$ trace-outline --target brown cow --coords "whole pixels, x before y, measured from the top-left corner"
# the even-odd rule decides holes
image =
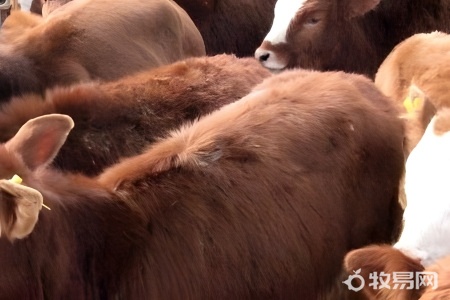
[[[44,92],[45,88],[95,79],[113,80],[130,73],[166,64],[192,56],[201,56],[205,54],[203,41],[200,34],[191,19],[180,7],[170,0],[149,0],[145,1],[135,0],[127,1],[91,0],[82,0],[69,3],[56,13],[45,19],[39,18],[33,14],[17,11],[7,18],[0,32],[0,40],[2,44],[0,51],[0,101],[4,101],[11,96],[31,92]]]
[[[253,58],[239,59],[233,56],[221,55],[212,57],[191,58],[134,75],[109,83],[88,83],[75,85],[65,88],[57,88],[47,91],[45,98],[37,95],[30,95],[14,99],[0,109],[0,142],[5,142],[14,136],[17,131],[28,120],[45,114],[58,113],[70,115],[77,125],[54,161],[54,166],[61,169],[82,172],[86,174],[97,174],[105,167],[117,162],[120,157],[138,154],[148,144],[165,135],[165,133],[187,121],[192,121],[226,104],[237,100],[245,95],[257,84],[271,74]]]
[[[204,40],[207,54],[210,55],[226,53],[233,53],[240,57],[247,56],[252,56],[255,49],[261,42],[268,30],[273,19],[273,11],[276,0],[264,0],[263,2],[256,0],[175,0],[189,15],[192,19],[201,33]],[[72,0],[45,0],[34,0],[34,3],[40,2],[42,6],[42,14],[45,16],[60,6]],[[31,11],[41,14],[41,6]]]
[[[11,140],[0,146],[0,178],[11,178],[15,173],[22,177],[23,185],[1,179],[0,223],[2,236],[15,242],[0,239],[0,298],[15,299],[39,298],[58,299],[312,299],[319,298],[333,281],[348,250],[372,242],[389,242],[396,238],[401,217],[397,199],[399,179],[403,171],[402,125],[388,101],[367,78],[351,74],[307,72],[301,70],[268,79],[247,96],[177,130],[142,154],[122,161],[95,178],[60,173],[45,167],[56,154],[73,124],[67,116],[49,114],[27,122]],[[39,211],[43,202],[52,209]]]
[[[253,56],[254,50],[261,42],[269,28],[274,15],[273,12],[276,0],[188,0],[175,0],[191,17],[201,33],[205,43],[206,51],[209,55],[223,53],[233,53],[240,57],[249,56]]]
[[[275,9],[275,15],[272,27],[260,47],[256,50],[255,55],[266,67],[277,70],[293,67],[298,67],[322,70],[339,70],[364,74],[373,77],[382,61],[398,43],[415,33],[437,30],[450,32],[450,1],[443,0],[298,0],[278,0]]]

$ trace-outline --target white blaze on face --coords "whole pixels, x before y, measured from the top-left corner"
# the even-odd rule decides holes
[[[304,4],[307,0],[278,0],[275,6],[274,15],[274,19],[272,27],[264,40],[273,43],[271,44],[286,43],[286,36],[289,25],[294,18],[298,10],[302,8]]]
[[[447,239],[450,235],[450,131],[438,136],[434,131],[435,116],[430,123],[423,137],[411,153],[406,164],[405,189],[407,200],[407,204],[404,214],[404,228],[401,236],[395,247],[410,255],[416,256],[422,260],[422,264],[426,267],[442,257],[450,254],[450,244]]]

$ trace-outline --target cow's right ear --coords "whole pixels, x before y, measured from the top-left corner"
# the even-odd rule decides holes
[[[74,125],[73,121],[69,116],[57,114],[51,114],[32,119],[23,125],[14,137],[5,144],[6,149],[20,158],[31,171],[37,168],[51,163],[54,158],[57,154],[64,143],[70,131]]]
[[[381,0],[346,0],[347,4],[346,9],[346,18],[349,19],[362,16],[370,11],[374,9],[379,5],[380,1]]]

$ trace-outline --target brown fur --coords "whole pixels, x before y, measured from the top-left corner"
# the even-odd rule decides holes
[[[450,2],[445,0],[343,0],[339,1],[319,0],[307,0],[303,10],[298,11],[294,24],[292,22],[287,35],[287,43],[276,45],[265,42],[261,45],[262,49],[272,50],[286,62],[288,67],[298,67],[322,70],[339,70],[364,74],[373,77],[382,61],[398,43],[415,33],[437,30],[450,32]],[[315,25],[306,24],[314,17],[318,21]]]
[[[30,12],[41,15],[42,14],[42,10],[43,6],[49,0],[32,0],[30,8]],[[67,2],[63,2],[65,3],[69,2],[68,0]],[[54,0],[53,2],[55,2]],[[57,2],[59,2],[58,0]]]
[[[387,99],[381,95],[369,80],[359,76],[340,73],[321,74],[297,71],[266,81],[263,88],[201,119],[190,126],[184,126],[142,154],[112,167],[96,179],[60,174],[48,169],[27,170],[18,161],[19,153],[5,152],[0,145],[0,178],[7,178],[13,173],[21,174],[25,184],[40,191],[53,211],[42,211],[34,232],[27,239],[17,240],[12,244],[0,239],[0,298],[21,299],[30,295],[41,295],[53,299],[89,298],[168,299],[314,299],[324,294],[339,272],[344,254],[350,249],[373,242],[392,241],[396,238],[401,215],[397,200],[399,178],[403,172],[402,127]],[[4,169],[14,162],[17,166]]]
[[[76,126],[54,162],[55,167],[66,170],[82,172],[86,174],[97,174],[105,167],[117,162],[119,158],[138,154],[147,144],[155,142],[169,131],[188,121],[192,121],[203,115],[211,112],[225,104],[235,101],[248,93],[252,87],[271,74],[252,58],[240,59],[226,54],[211,57],[192,58],[121,79],[110,83],[93,83],[76,85],[66,88],[57,88],[47,91],[44,101],[41,97],[33,95],[17,98],[0,108],[0,141],[4,142],[11,138],[24,123],[30,119],[47,114],[56,113],[67,114],[74,119]]]
[[[179,5],[185,9],[199,29],[205,42],[207,54],[228,53],[233,53],[240,57],[247,56],[253,56],[253,52],[262,41],[272,22],[273,18],[273,9],[277,0],[264,0],[264,2],[256,0],[198,0],[194,1],[190,0],[175,0]],[[201,7],[203,3],[208,3],[210,8],[209,12],[203,13]]]
[[[207,54],[212,55],[226,53],[233,53],[240,57],[247,56],[251,56],[256,48],[262,41],[271,24],[273,17],[273,11],[276,0],[264,0],[263,3],[257,0],[175,0],[189,15],[192,19],[201,33],[204,40]],[[70,0],[48,0],[44,5],[42,11],[44,16]]]
[[[450,131],[450,106],[448,109],[447,107],[439,110],[436,114],[437,118],[434,125],[434,131],[437,135],[441,135],[446,133]]]
[[[191,19],[178,5],[168,0],[131,1],[87,0],[79,0],[68,4],[35,26],[28,26],[31,21],[20,27],[24,29],[20,33],[16,26],[9,26],[8,23],[21,23],[17,19],[32,18],[34,23],[36,17],[19,11],[12,14],[5,22],[6,29],[1,31],[0,38],[2,45],[0,52],[0,101],[6,101],[10,96],[30,92],[43,92],[45,88],[95,79],[114,80],[131,73],[166,64],[192,56],[201,56],[205,54],[203,41],[200,34]]]

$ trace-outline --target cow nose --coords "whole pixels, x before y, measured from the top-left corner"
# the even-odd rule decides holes
[[[255,52],[255,56],[260,62],[264,62],[268,60],[270,56],[270,52],[266,50],[261,49],[257,49]]]
[[[259,60],[262,61],[268,61],[266,60],[270,57],[270,53],[266,52],[268,53],[265,53],[259,56]]]

